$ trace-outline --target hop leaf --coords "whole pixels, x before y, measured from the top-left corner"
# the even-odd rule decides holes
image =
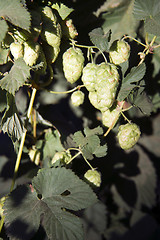
[[[87,180],[95,185],[95,186],[100,187],[101,183],[101,175],[98,171],[94,170],[88,170],[84,175],[84,176]]]
[[[81,75],[84,63],[84,57],[82,52],[81,49],[77,48],[72,48],[71,46],[63,55],[63,66],[64,74],[68,82],[73,83],[77,81]]]
[[[73,92],[71,96],[71,101],[74,106],[78,106],[82,104],[84,101],[84,93],[83,92],[78,90],[78,91]]]
[[[121,147],[121,148],[126,150],[131,148],[136,144],[140,137],[141,132],[140,131],[139,127],[136,124],[132,123],[133,124],[128,123],[124,125],[121,125],[119,128],[119,130],[118,135],[117,135],[119,143]]]
[[[130,47],[128,43],[124,41],[116,40],[118,41],[114,41],[110,49],[109,55],[111,60],[113,64],[118,65],[128,60],[130,53]]]

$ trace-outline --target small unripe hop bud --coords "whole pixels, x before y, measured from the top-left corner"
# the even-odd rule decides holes
[[[101,183],[101,175],[98,171],[94,170],[88,170],[84,175],[85,179],[86,179],[97,187],[100,187]]]
[[[73,23],[72,19],[67,19],[65,23],[68,29],[68,33],[70,38],[74,39],[78,34],[78,33]]]
[[[68,82],[73,83],[77,81],[81,75],[83,69],[84,61],[84,57],[82,52],[80,48],[74,48],[70,47],[63,55],[63,66],[64,74]]]
[[[109,52],[110,60],[116,65],[118,65],[128,60],[130,53],[130,47],[128,43],[124,41],[120,40],[116,40],[118,41],[114,41],[111,47]]]
[[[74,106],[78,106],[82,104],[83,104],[84,100],[84,93],[83,92],[78,90],[78,91],[73,92],[71,96],[71,101]]]
[[[10,44],[10,49],[12,56],[13,54],[14,59],[17,59],[23,57],[23,45],[17,42],[14,42]]]
[[[121,148],[127,150],[131,148],[136,144],[140,137],[141,132],[140,131],[139,127],[136,124],[132,123],[128,123],[124,125],[121,125],[119,128],[119,130],[118,135],[117,135],[119,143]]]
[[[58,152],[57,151],[52,159],[51,163],[53,164],[57,162],[58,161],[62,161],[60,162],[68,164],[70,161],[70,160],[72,157],[69,150],[66,151]]]

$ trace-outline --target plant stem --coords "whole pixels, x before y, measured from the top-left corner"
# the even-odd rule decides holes
[[[14,175],[12,180],[11,189],[10,187],[10,192],[14,189],[15,181],[17,176],[20,163],[23,150],[25,140],[27,131],[26,127],[25,129],[22,136],[20,144],[19,151],[18,153],[16,162],[14,171]],[[33,105],[35,99],[36,91],[38,91],[34,88],[32,92],[32,93],[29,106],[27,114],[27,119],[26,126],[27,124],[31,114]]]
[[[47,90],[49,93],[58,94],[64,94],[74,92],[74,91],[83,87],[84,87],[84,85],[80,85],[70,90],[62,92],[59,92]]]

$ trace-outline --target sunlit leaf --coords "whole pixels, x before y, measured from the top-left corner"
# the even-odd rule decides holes
[[[1,79],[0,84],[1,88],[4,89],[10,93],[14,95],[15,95],[15,93],[20,87],[24,85],[25,81],[29,78],[30,74],[30,70],[29,66],[27,66],[23,59],[20,58],[15,61],[14,64],[11,69],[9,73]]]
[[[57,10],[63,21],[65,19],[69,16],[69,14],[75,9],[71,8],[68,7],[62,3],[56,3],[51,6],[52,8]]]
[[[8,26],[5,20],[4,19],[0,19],[0,42],[4,39],[6,34],[8,30]]]

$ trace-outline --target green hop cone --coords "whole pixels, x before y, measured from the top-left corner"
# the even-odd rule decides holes
[[[84,57],[82,52],[80,48],[76,48],[70,47],[65,53],[64,51],[63,58],[63,68],[64,74],[68,82],[72,83],[71,84],[77,81],[81,75],[83,69],[84,61]]]
[[[82,91],[78,90],[78,91],[73,92],[71,96],[71,101],[74,106],[78,106],[82,104],[83,104],[84,100],[84,93]]]
[[[93,63],[89,63],[83,68],[82,77],[82,81],[87,89],[89,91],[93,91],[95,90],[96,74],[97,69],[97,65]]]
[[[39,56],[40,52],[40,47],[39,43],[36,43],[32,41],[26,41],[28,42],[24,42],[24,57],[23,57],[25,62],[26,62],[27,65],[32,66],[35,64],[36,64],[36,62]]]
[[[139,127],[136,124],[132,123],[128,123],[124,125],[121,125],[119,128],[118,135],[117,135],[119,143],[121,148],[127,150],[131,148],[136,144],[140,137],[141,132],[140,131]]]
[[[69,150],[66,151],[58,152],[55,153],[54,158],[53,156],[51,163],[52,161],[52,164],[56,163],[58,161],[62,161],[60,162],[68,164],[70,161],[72,157]]]
[[[115,98],[119,81],[119,75],[116,66],[112,64],[101,63],[98,67],[96,73],[96,79],[95,88],[97,92],[97,96],[99,108],[102,111],[104,111],[112,106],[115,100]]]
[[[84,174],[84,178],[86,179],[97,187],[100,187],[101,183],[101,174],[96,170],[89,170]]]
[[[116,65],[118,65],[128,60],[128,59],[130,55],[130,47],[128,43],[124,41],[120,40],[116,40],[118,41],[114,41],[110,49],[109,55],[110,57],[111,62],[115,64]]]
[[[17,59],[23,57],[23,52],[24,54],[23,49],[23,45],[22,44],[17,42],[14,42],[10,44],[10,49],[12,56],[13,54],[14,59]]]
[[[47,6],[45,6],[42,11],[42,20],[43,22],[41,34],[40,34],[43,40],[47,42],[50,46],[55,47],[59,47],[61,42],[61,27],[59,23],[58,22],[56,14],[54,13],[53,12],[51,8]]]
[[[39,165],[40,161],[40,156],[41,154],[39,150],[35,148],[37,147],[33,146],[29,151],[28,155],[29,155],[31,161],[35,163],[37,165]]]
[[[112,126],[113,128],[116,123],[118,119],[120,114],[119,107],[115,105],[113,106],[109,109],[105,110],[107,111],[102,112],[102,122],[104,126],[108,127],[108,128]]]

